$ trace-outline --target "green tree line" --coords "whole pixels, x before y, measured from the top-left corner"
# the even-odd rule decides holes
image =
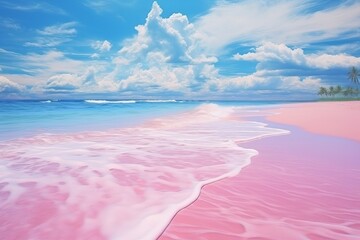
[[[355,67],[351,67],[348,73],[348,78],[354,86],[356,84],[356,88],[351,86],[347,87],[343,87],[339,85],[335,86],[331,86],[327,88],[325,87],[320,87],[318,94],[320,96],[328,96],[332,97],[337,96],[351,97],[358,96],[360,92],[358,87],[359,83],[359,75],[360,77],[359,70]]]

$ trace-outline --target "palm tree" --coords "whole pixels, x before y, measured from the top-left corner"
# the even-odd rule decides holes
[[[351,82],[355,84],[359,84],[359,71],[356,67],[352,66],[354,67],[351,67],[348,73],[348,77]]]
[[[352,88],[351,87],[348,87],[343,91],[343,95],[346,97],[350,95],[351,95],[352,91]]]
[[[328,93],[330,96],[334,96],[335,94],[335,90],[333,86],[330,86],[328,92]]]
[[[343,95],[346,96],[351,96],[351,97],[358,94],[359,92],[359,90],[357,89],[355,89],[351,87],[348,87],[343,91]]]
[[[353,93],[354,93],[355,96],[359,95],[360,92],[358,88],[356,89],[355,89]]]
[[[340,94],[342,91],[342,87],[339,85],[337,85],[334,91],[335,95]]]
[[[328,92],[326,88],[324,87],[320,87],[318,94],[318,95],[323,96],[321,95],[326,95],[327,97],[328,93]]]

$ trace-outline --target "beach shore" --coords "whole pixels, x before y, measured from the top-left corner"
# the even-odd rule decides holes
[[[268,117],[268,120],[280,123],[297,126],[311,132],[328,135],[342,137],[358,141],[360,141],[360,129],[358,126],[360,122],[360,101],[342,101],[338,102],[327,102],[311,103],[289,104],[276,111],[279,113]]]
[[[271,111],[277,114],[266,117],[255,117],[250,120],[266,122],[272,127],[290,130],[292,134],[272,137],[245,143],[238,143],[242,147],[256,149],[260,154],[252,159],[252,163],[240,172],[237,176],[204,186],[198,199],[192,204],[179,212],[159,239],[271,239],[310,239],[314,240],[329,239],[355,240],[360,236],[360,214],[359,210],[360,202],[360,164],[359,160],[360,152],[360,136],[359,132],[360,102],[331,102],[323,103],[290,104]]]

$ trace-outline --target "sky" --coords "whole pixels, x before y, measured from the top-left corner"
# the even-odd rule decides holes
[[[333,85],[350,86],[347,74],[351,66],[360,67],[360,0],[296,0],[292,1],[278,0],[200,0],[194,1],[172,0],[129,0],[125,1],[109,0],[58,1],[0,0],[0,99],[193,99],[226,100],[293,100],[314,99],[320,86],[327,87]]]

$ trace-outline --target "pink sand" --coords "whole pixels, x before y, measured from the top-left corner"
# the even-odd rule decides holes
[[[296,104],[288,105],[283,108],[281,108],[279,114],[269,116],[268,119],[277,122],[287,124],[296,125],[308,131],[327,135],[338,136],[360,141],[360,127],[356,127],[360,124],[360,101],[353,101],[349,102],[333,102],[309,103],[297,105]]]
[[[252,159],[252,163],[236,176],[205,186],[199,198],[193,204],[179,212],[159,239],[163,240],[172,239],[250,239],[254,240],[285,239],[297,240],[304,239],[319,240],[332,239],[351,240],[360,239],[360,142],[329,136],[325,136],[312,133],[296,128],[270,123],[270,127],[286,128],[292,131],[290,135],[272,137],[248,143],[238,143],[242,147],[254,148],[259,151],[259,155]],[[269,118],[287,124],[298,124],[305,129],[326,134],[343,136],[352,139],[358,139],[360,135],[357,131],[359,102],[348,102],[344,103],[317,103],[290,105],[280,110],[281,114]],[[336,131],[332,131],[335,125]]]

